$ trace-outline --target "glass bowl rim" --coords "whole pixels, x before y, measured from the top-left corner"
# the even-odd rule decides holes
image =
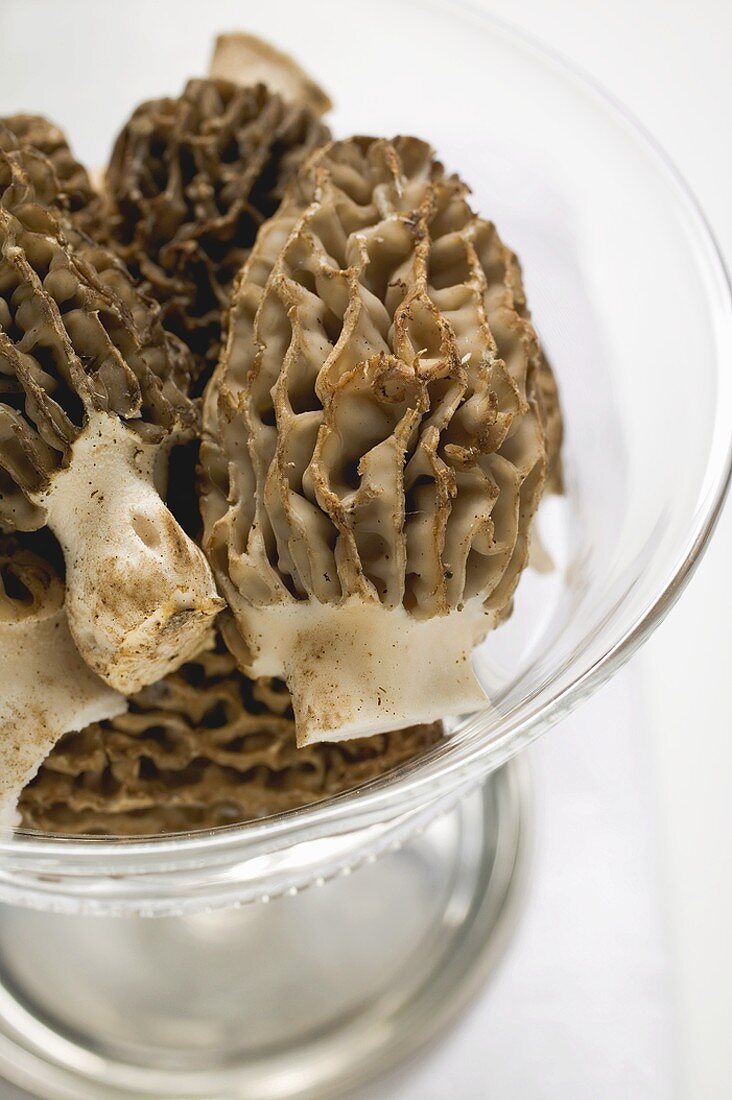
[[[706,499],[706,506],[695,514],[688,539],[673,568],[656,585],[630,629],[610,642],[597,659],[535,709],[508,718],[494,737],[430,765],[431,753],[357,789],[296,809],[260,820],[183,833],[133,837],[77,836],[17,829],[12,838],[0,838],[0,862],[30,871],[37,864],[47,869],[59,861],[57,873],[108,874],[112,860],[118,873],[153,867],[159,858],[182,868],[229,860],[237,855],[275,851],[289,843],[322,838],[349,819],[348,826],[389,817],[400,818],[424,802],[443,803],[446,791],[460,789],[470,769],[484,774],[502,764],[527,743],[519,734],[531,732],[533,739],[596,690],[626,662],[671,609],[697,567],[721,513],[732,476],[732,413],[721,400],[716,407],[707,460],[697,500]],[[715,316],[717,330],[732,350],[732,286],[719,246],[695,196],[669,156],[635,115],[581,66],[527,32],[486,11],[470,0],[452,0],[449,11],[471,18],[575,82],[636,139],[674,192],[697,245],[701,245],[710,282],[715,285],[721,305]],[[469,718],[460,731],[467,737],[480,731],[482,712]],[[427,0],[427,6],[445,15],[447,8],[444,0]]]

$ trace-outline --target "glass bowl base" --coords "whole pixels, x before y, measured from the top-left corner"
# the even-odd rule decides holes
[[[296,893],[256,904],[188,916],[160,918],[81,916],[0,906],[0,1075],[42,1097],[102,1100],[127,1097],[234,1100],[323,1099],[353,1088],[416,1052],[455,1017],[496,964],[514,924],[526,836],[526,782],[524,766],[515,760],[496,772],[416,836],[376,860]]]

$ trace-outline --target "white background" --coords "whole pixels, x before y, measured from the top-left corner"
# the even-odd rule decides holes
[[[732,820],[729,783],[732,775],[732,589],[728,572],[732,556],[732,512],[728,506],[708,554],[685,597],[636,662],[645,698],[644,734],[651,745],[664,909],[671,945],[677,1016],[676,1036],[685,1071],[676,1091],[692,1100],[722,1100],[732,1096]],[[609,3],[525,0],[518,6],[504,0],[490,0],[487,7],[522,25],[572,57],[630,106],[672,156],[701,202],[729,264],[732,260],[731,144],[729,120],[732,109],[732,5],[720,0],[619,0]]]
[[[732,773],[732,644],[732,510],[726,509],[714,543],[685,597],[630,668],[532,752],[537,790],[537,842],[534,883],[518,935],[496,979],[456,1030],[422,1063],[363,1095],[363,1100],[484,1100],[582,1100],[586,1097],[638,1100],[727,1100],[732,1094],[732,855],[730,800]],[[732,3],[721,0],[481,0],[486,8],[522,27],[575,60],[630,107],[667,149],[700,199],[728,261],[732,261]],[[248,4],[206,0],[213,25],[246,27]],[[31,0],[0,0],[0,59],[6,64],[1,37],[3,12]],[[185,2],[167,3],[174,22],[185,24]],[[19,1095],[0,1085],[3,1100]]]

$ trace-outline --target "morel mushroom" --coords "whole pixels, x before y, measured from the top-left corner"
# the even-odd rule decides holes
[[[68,215],[77,227],[94,236],[100,230],[101,198],[94,188],[86,170],[74,157],[63,131],[43,116],[20,114],[0,118],[0,145],[7,150],[21,147],[36,149],[52,167],[53,177],[48,174],[48,164],[44,165],[42,172],[52,189],[46,200]],[[13,135],[13,142],[7,140],[9,134]]]
[[[64,737],[45,762],[34,782],[24,791],[20,805],[23,823],[29,827],[60,832],[128,835],[208,828],[262,817],[297,808],[359,786],[420,755],[441,738],[439,722],[339,745],[321,745],[297,750],[289,695],[281,681],[251,681],[236,669],[234,660],[218,639],[217,649],[208,651],[131,699],[129,712]]]
[[[160,302],[165,327],[183,339],[194,353],[201,389],[219,357],[223,315],[228,307],[232,283],[247,256],[262,222],[276,211],[287,183],[305,156],[328,139],[329,131],[312,110],[302,104],[288,103],[259,83],[244,88],[226,80],[189,80],[181,96],[150,101],[139,105],[117,138],[106,177],[110,244],[140,282],[144,292]]]
[[[126,709],[126,700],[96,677],[80,657],[69,631],[64,608],[64,584],[52,562],[15,536],[0,536],[0,649],[2,653],[2,675],[0,682],[0,822],[3,827],[16,823],[15,807],[22,788],[30,781],[59,737],[68,731],[79,730],[91,723],[118,716]]]
[[[66,561],[66,612],[75,643],[90,666],[112,686],[127,693],[155,680],[199,650],[220,604],[211,573],[201,552],[183,533],[161,499],[168,450],[197,432],[197,407],[184,395],[191,369],[184,349],[163,331],[155,308],[140,296],[120,263],[77,231],[59,211],[53,195],[58,180],[47,157],[27,145],[11,148],[6,133],[0,144],[0,527],[7,531],[32,531],[48,524],[62,546]]]
[[[470,664],[472,648],[507,612],[527,557],[529,530],[545,481],[546,452],[537,381],[541,360],[537,337],[525,311],[519,264],[490,223],[472,213],[461,181],[446,176],[427,145],[415,138],[355,139],[333,143],[307,161],[278,212],[262,230],[235,290],[227,346],[205,396],[202,496],[206,551],[232,613],[224,624],[225,637],[248,675],[284,677],[292,691],[299,743],[347,738],[477,708],[487,702]]]

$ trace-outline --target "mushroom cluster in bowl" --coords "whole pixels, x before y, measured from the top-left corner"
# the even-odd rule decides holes
[[[444,735],[440,719],[489,705],[470,660],[475,645],[510,615],[542,494],[561,485],[562,420],[555,380],[531,320],[518,259],[471,202],[468,184],[441,164],[425,136],[333,138],[325,118],[331,101],[294,61],[248,35],[220,38],[209,78],[188,81],[181,95],[140,104],[118,135],[102,183],[96,188],[57,127],[36,115],[0,119],[0,411],[1,647],[13,653],[14,673],[0,688],[5,812],[33,828],[76,833],[166,832],[268,816],[357,786],[429,749]]]

